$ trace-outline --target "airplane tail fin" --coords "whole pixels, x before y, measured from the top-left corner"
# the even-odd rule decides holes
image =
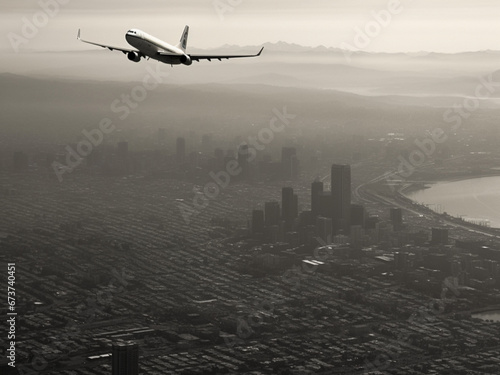
[[[176,46],[184,51],[186,51],[187,45],[188,36],[189,30],[189,26],[186,25],[185,27],[179,43],[178,45]]]

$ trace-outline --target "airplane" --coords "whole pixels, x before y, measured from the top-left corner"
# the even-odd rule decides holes
[[[167,64],[176,65],[182,64],[185,65],[191,65],[193,61],[208,60],[216,59],[220,61],[224,59],[256,57],[260,56],[264,48],[263,46],[257,54],[251,55],[204,55],[190,54],[186,53],[187,43],[189,30],[189,26],[186,25],[183,32],[179,43],[174,46],[167,43],[138,29],[132,29],[128,31],[125,36],[128,43],[137,49],[130,49],[115,47],[83,40],[80,36],[80,28],[78,31],[77,39],[83,42],[112,50],[116,50],[126,54],[129,60],[135,62],[141,61],[141,58],[151,58]]]

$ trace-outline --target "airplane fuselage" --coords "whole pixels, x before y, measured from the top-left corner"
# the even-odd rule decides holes
[[[189,25],[186,25],[178,44],[174,46],[163,41],[138,29],[131,29],[126,33],[125,37],[128,43],[135,48],[133,49],[117,47],[85,40],[80,37],[80,30],[78,30],[77,39],[85,43],[98,46],[112,51],[116,50],[126,54],[128,59],[135,62],[140,62],[142,58],[150,58],[167,64],[176,65],[182,64],[185,65],[192,65],[193,61],[199,62],[203,60],[211,61],[215,59],[219,60],[260,56],[264,47],[256,54],[245,55],[239,54],[234,55],[222,54],[214,54],[210,55],[202,54],[186,54],[189,29]]]
[[[187,56],[183,50],[175,46],[173,46],[155,37],[137,29],[131,29],[126,34],[126,39],[129,44],[134,47],[146,56],[164,63],[177,65],[179,64],[183,64],[182,60],[185,60]],[[171,56],[165,56],[159,55],[159,52],[168,52]]]

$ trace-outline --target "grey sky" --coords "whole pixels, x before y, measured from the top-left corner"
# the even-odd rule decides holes
[[[20,46],[20,50],[76,50],[89,48],[77,43],[75,39],[77,29],[81,28],[85,38],[126,47],[124,33],[130,28],[139,28],[168,42],[177,42],[185,24],[191,25],[189,44],[201,48],[217,47],[224,44],[259,45],[268,42],[282,41],[310,46],[324,45],[330,47],[338,47],[350,45],[356,49],[371,51],[434,51],[451,52],[493,49],[500,50],[500,2],[496,0],[401,0],[398,14],[392,14],[390,22],[369,38],[369,45],[363,46],[355,44],[356,28],[365,29],[374,19],[373,12],[386,12],[390,3],[399,0],[311,0],[307,1],[289,0],[135,0],[40,0],[47,2],[61,2],[59,13],[50,19],[46,26],[38,28],[36,35]],[[12,33],[22,36],[23,19],[31,20],[42,9],[37,0],[2,0],[0,51],[13,51],[8,35]],[[214,3],[227,5],[224,15],[217,12]]]

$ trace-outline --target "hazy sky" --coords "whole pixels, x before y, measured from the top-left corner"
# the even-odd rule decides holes
[[[23,27],[27,19],[32,22],[36,20],[40,26],[19,45],[21,51],[38,50],[82,50],[90,47],[79,43],[75,39],[78,28],[82,28],[82,34],[86,39],[125,47],[124,33],[130,28],[139,28],[170,43],[177,43],[185,23],[191,26],[189,44],[201,48],[217,47],[224,44],[259,45],[268,42],[282,41],[310,46],[324,45],[330,47],[351,46],[355,49],[370,51],[404,52],[431,51],[453,52],[492,49],[500,50],[500,0],[401,0],[396,12],[392,13],[386,25],[376,25],[374,12],[383,12],[386,16],[391,3],[398,4],[397,0],[162,0],[2,0],[0,51],[13,51],[9,36],[17,35],[24,38]],[[59,4],[57,14],[44,18],[40,3]],[[365,44],[355,41],[358,30],[371,27],[372,36]]]

